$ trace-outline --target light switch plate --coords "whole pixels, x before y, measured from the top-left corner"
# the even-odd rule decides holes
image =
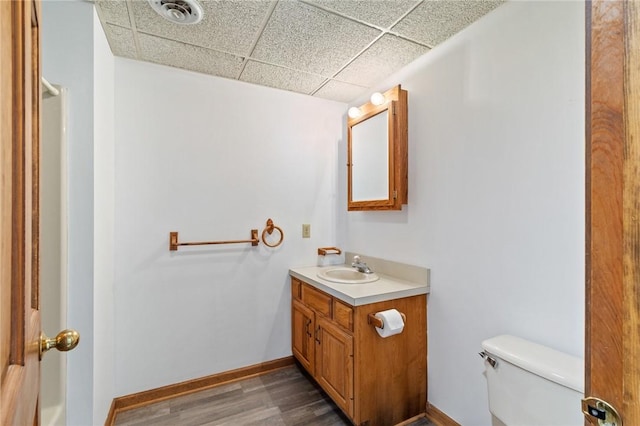
[[[303,224],[302,227],[302,237],[305,238],[310,238],[310,224]]]

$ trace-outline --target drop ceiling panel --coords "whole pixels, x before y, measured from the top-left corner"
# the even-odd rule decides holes
[[[425,53],[430,49],[419,44],[410,42],[389,34],[386,34],[352,62],[342,71],[336,77],[337,80],[356,84],[366,87],[370,87],[381,80]]]
[[[314,95],[322,98],[335,100],[342,102],[349,102],[362,94],[368,88],[334,80],[332,80],[317,91]]]
[[[283,1],[278,3],[251,57],[267,62],[307,72],[311,72],[330,77],[377,37],[381,32],[372,28],[299,2]]]
[[[110,23],[129,28],[130,26],[130,22],[127,2],[124,0],[98,0],[94,3],[97,7],[99,16],[101,20]]]
[[[233,55],[215,51],[184,43],[178,42],[144,34],[138,34],[140,50],[140,59],[147,61],[214,75],[230,78],[234,78],[239,74],[242,64],[242,58]]]
[[[190,26],[169,22],[154,11],[146,0],[95,0],[97,12],[114,55],[137,59],[311,95],[346,102],[359,97],[377,83],[499,5],[503,1],[447,0],[443,1],[421,0],[197,0],[205,13],[202,22]],[[189,0],[162,0],[180,2]]]
[[[108,37],[108,41],[111,49],[114,55],[129,58],[137,58],[133,31],[129,29],[110,24],[106,24],[106,33]]]
[[[263,63],[252,61],[248,61],[241,75],[240,80],[261,85],[302,93],[309,94],[313,92],[321,83],[325,81],[325,77]]]
[[[341,0],[303,0],[307,3],[315,5],[334,11],[343,15],[381,27],[388,28],[407,12],[411,10],[415,5],[419,3],[419,0],[378,0],[374,1],[368,0],[353,0],[349,1]]]
[[[193,25],[187,25],[170,22],[161,16],[150,7],[147,1],[129,1],[134,14],[136,27],[138,31],[167,38],[242,56],[248,55],[254,39],[258,36],[270,5],[268,1],[212,1],[200,2],[203,8],[204,16],[200,23]]]
[[[392,29],[396,33],[403,35],[430,46],[434,46],[452,36],[502,3],[501,1],[489,1],[466,0],[462,1],[426,1],[422,3]]]

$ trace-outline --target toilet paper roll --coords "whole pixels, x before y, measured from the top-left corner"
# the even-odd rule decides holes
[[[376,312],[375,317],[380,319],[383,323],[383,328],[376,327],[376,330],[382,338],[386,338],[394,335],[399,334],[403,331],[404,326],[404,322],[401,315],[399,311],[395,309],[385,310],[387,311]]]

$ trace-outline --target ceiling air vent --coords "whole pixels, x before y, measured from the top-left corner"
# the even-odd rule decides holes
[[[199,3],[195,0],[148,0],[149,3],[156,12],[169,21],[180,24],[194,24],[200,22],[203,16],[203,10]]]

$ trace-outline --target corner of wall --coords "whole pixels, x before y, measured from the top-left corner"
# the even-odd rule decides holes
[[[93,328],[94,336],[93,355],[94,359],[93,370],[94,377],[93,386],[93,424],[103,424],[108,414],[111,403],[115,395],[114,330],[114,301],[113,294],[114,266],[114,105],[115,90],[114,85],[114,58],[111,52],[100,22],[94,7],[93,18],[93,59],[94,63],[93,106],[94,128],[94,260]]]

